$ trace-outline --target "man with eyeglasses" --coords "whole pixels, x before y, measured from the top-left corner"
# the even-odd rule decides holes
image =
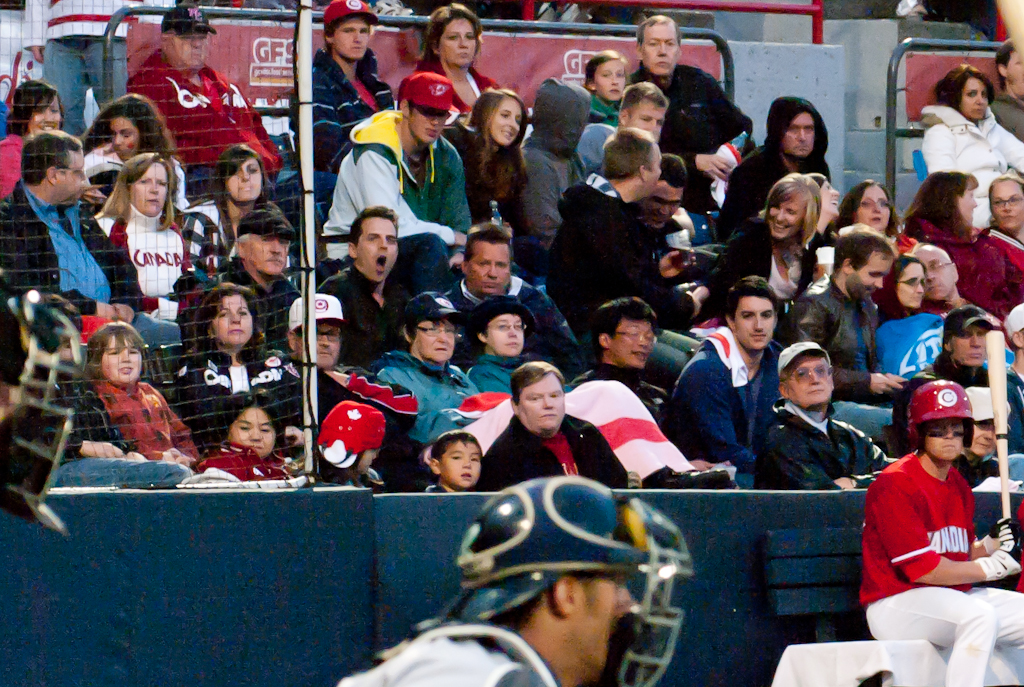
[[[845,490],[868,487],[876,473],[887,466],[885,455],[863,433],[851,426],[832,417],[831,399],[833,386],[831,362],[827,352],[814,342],[801,342],[790,346],[781,352],[778,363],[780,400],[775,403],[776,420],[769,428],[764,452],[756,462],[754,487],[760,489],[785,490]]]
[[[951,381],[933,381],[917,389],[909,405],[908,454],[884,470],[867,490],[864,512],[862,584],[859,595],[872,636],[883,641],[926,639],[940,649],[949,649],[944,685],[982,687],[994,646],[1024,648],[1024,595],[991,586],[974,586],[1007,578],[1020,572],[1019,524],[1008,518],[997,521],[986,538],[976,538],[974,498],[966,481],[953,466],[973,437],[972,407],[964,388]]]
[[[918,243],[909,254],[920,259],[925,268],[925,297],[921,308],[922,312],[945,316],[954,309],[969,304],[959,293],[957,286],[959,275],[955,264],[945,250],[931,244]]]
[[[657,317],[652,308],[640,298],[632,297],[612,300],[602,305],[594,314],[591,329],[596,367],[573,380],[571,386],[576,387],[589,381],[600,380],[618,381],[626,386],[641,400],[656,422],[660,425],[668,397],[666,390],[644,381],[644,371],[653,352],[657,337]]]
[[[379,472],[391,491],[416,490],[414,470],[410,469],[418,448],[406,435],[416,421],[418,406],[415,396],[408,390],[396,384],[385,383],[375,375],[361,368],[339,365],[339,357],[343,342],[343,330],[347,317],[339,300],[329,294],[317,293],[315,297],[316,329],[316,361],[319,411],[318,416],[320,423],[337,404],[346,401],[367,404],[382,412],[386,421],[385,436],[380,453],[374,463],[374,469]],[[288,345],[293,361],[303,361],[305,348],[303,329],[305,318],[304,300],[300,298],[293,302],[289,314]]]
[[[133,324],[148,344],[157,345],[181,340],[177,325],[171,322],[162,322],[140,312],[142,295],[136,270],[127,253],[112,243],[89,212],[80,206],[79,198],[87,186],[82,148],[79,140],[61,131],[40,133],[25,140],[22,156],[22,179],[11,194],[0,203],[0,267],[12,290],[20,294],[35,289],[43,293],[59,294],[77,307],[80,313]]]
[[[367,207],[379,205],[393,209],[398,214],[399,259],[395,267],[395,277],[412,293],[446,290],[456,283],[450,267],[462,263],[462,248],[472,222],[466,196],[463,164],[456,149],[441,136],[452,105],[454,89],[450,80],[439,74],[420,72],[403,79],[398,92],[399,109],[379,112],[351,129],[353,148],[342,161],[330,211],[323,230],[326,237],[347,235],[358,213]],[[343,258],[342,248],[331,245],[327,251],[332,258]]]

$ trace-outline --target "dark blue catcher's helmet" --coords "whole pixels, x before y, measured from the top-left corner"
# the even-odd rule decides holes
[[[626,652],[617,678],[622,687],[652,687],[662,675],[672,657],[684,612],[671,604],[674,579],[692,576],[692,563],[681,533],[671,520],[637,498],[617,495],[599,483],[575,475],[532,480],[506,489],[489,500],[464,537],[457,562],[463,573],[463,594],[450,610],[448,619],[466,622],[486,622],[533,600],[566,574],[610,575],[625,579],[638,576],[645,584],[642,597],[632,611],[636,639]]]
[[[72,427],[73,411],[57,402],[58,383],[67,383],[80,371],[82,357],[79,333],[67,316],[44,302],[44,297],[34,290],[20,295],[11,295],[0,276],[0,379],[3,383],[4,399],[0,406],[0,508],[58,531],[66,532],[60,518],[43,502],[55,469],[59,464]]]

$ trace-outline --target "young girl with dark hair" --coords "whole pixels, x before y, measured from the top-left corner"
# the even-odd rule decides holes
[[[179,211],[187,208],[184,170],[175,158],[176,146],[163,118],[151,100],[139,94],[127,94],[107,104],[99,113],[82,139],[85,155],[85,172],[91,184],[101,186],[103,192],[109,194],[123,165],[134,156],[144,153],[157,153],[163,158],[172,161],[174,175],[176,179],[176,192],[172,199]]]
[[[40,80],[31,80],[22,83],[13,93],[13,106],[7,121],[7,137],[0,141],[0,199],[10,195],[21,176],[21,157],[24,138],[41,131],[56,130],[61,128],[63,121],[63,110],[59,96],[54,87]]]
[[[626,84],[628,62],[624,56],[613,50],[606,50],[598,53],[591,58],[586,65],[584,86],[591,94],[590,123],[600,123],[617,128],[620,104]]]

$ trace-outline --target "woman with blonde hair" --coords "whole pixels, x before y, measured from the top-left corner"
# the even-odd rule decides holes
[[[151,151],[129,158],[119,172],[112,193],[96,218],[114,244],[126,250],[138,273],[139,284],[143,293],[142,310],[161,320],[172,322],[177,318],[178,302],[170,299],[175,282],[191,264],[185,242],[176,224],[175,190],[177,180],[172,159]]]
[[[742,278],[749,276],[764,277],[783,305],[783,313],[788,308],[787,304],[799,297],[813,280],[817,248],[826,245],[819,219],[821,212],[821,190],[816,182],[807,175],[792,172],[775,183],[769,192],[764,209],[759,216],[748,219],[733,233],[712,272],[709,285],[710,295],[703,312],[709,316],[721,315],[729,288]]]

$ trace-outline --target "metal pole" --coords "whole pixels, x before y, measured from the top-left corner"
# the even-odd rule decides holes
[[[294,51],[299,115],[298,126],[300,173],[303,192],[303,218],[302,229],[303,243],[301,253],[302,287],[305,309],[303,334],[305,364],[303,368],[304,398],[303,408],[304,430],[305,470],[309,476],[315,473],[313,443],[318,425],[317,346],[315,296],[316,235],[314,197],[312,86],[312,62],[313,52],[312,33],[313,17],[312,0],[300,0],[296,45]]]

